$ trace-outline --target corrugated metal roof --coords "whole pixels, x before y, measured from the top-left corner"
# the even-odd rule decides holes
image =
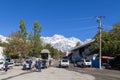
[[[75,50],[83,47],[90,44],[96,40],[94,39],[86,43],[76,47],[71,50],[72,51],[74,51]]]

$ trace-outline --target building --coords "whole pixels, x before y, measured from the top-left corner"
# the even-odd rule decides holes
[[[3,47],[0,47],[0,60],[4,60],[3,51]]]
[[[72,49],[70,54],[68,55],[68,59],[69,58],[71,62],[81,60],[79,59],[86,58],[84,59],[88,58],[87,59],[93,58],[87,55],[88,54],[91,52],[89,50],[91,46],[91,43],[95,41],[96,40],[92,40],[86,43],[76,47]]]

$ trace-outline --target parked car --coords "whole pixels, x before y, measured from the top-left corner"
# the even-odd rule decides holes
[[[59,62],[59,67],[69,67],[69,63],[70,64],[68,59],[61,59]]]
[[[23,63],[21,62],[15,62],[15,64],[14,62],[15,66],[22,66]]]
[[[91,67],[92,65],[92,64],[91,60],[87,59],[82,59],[76,62],[77,67],[78,66],[83,67]]]
[[[23,70],[25,70],[28,69],[26,70],[30,69],[29,65],[31,62],[31,67],[32,69],[35,65],[35,61],[33,60],[28,59],[24,61],[22,65],[23,66]]]
[[[5,69],[5,61],[0,61],[0,70],[1,70]],[[14,62],[10,61],[12,62],[8,62],[8,69],[9,69],[13,68],[14,64]]]
[[[2,59],[0,62],[0,70],[3,70],[4,68],[4,61]]]
[[[11,69],[12,69],[14,65],[15,65],[13,61],[9,62],[8,63],[8,68]]]

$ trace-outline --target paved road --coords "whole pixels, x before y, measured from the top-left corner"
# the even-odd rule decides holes
[[[120,80],[120,71],[114,70],[104,70],[106,69],[102,70],[94,68],[86,68],[74,67],[72,64],[68,67],[70,68],[64,68],[70,71],[72,71],[79,72],[79,73],[93,75],[96,79],[97,80]],[[54,67],[58,66],[58,63],[56,63],[52,66]]]

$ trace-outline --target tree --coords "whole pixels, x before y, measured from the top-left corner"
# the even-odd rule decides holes
[[[24,40],[26,41],[27,33],[25,23],[23,19],[21,20],[20,21],[20,32]]]
[[[27,34],[26,28],[24,20],[21,20],[20,23],[20,30],[19,30],[16,32],[11,34],[8,39],[8,44],[6,46],[4,51],[7,56],[15,58],[13,57],[22,57],[20,58],[26,57],[28,53],[28,49],[29,47],[27,43],[26,44],[27,38],[26,40]]]
[[[51,53],[50,52],[51,57],[53,57],[55,59],[59,59],[65,56],[65,53],[62,52],[57,49],[56,49],[49,44],[46,44],[44,47],[44,48],[49,50]]]
[[[76,47],[81,45],[80,41],[79,43],[78,41],[76,44]]]
[[[41,35],[40,34],[42,29],[42,25],[37,22],[39,21],[35,21],[34,24],[33,29],[34,33],[33,38],[33,52],[35,56],[39,56],[40,52],[42,49],[42,42],[40,38]]]
[[[12,33],[10,37],[9,35],[8,42],[8,43],[5,48],[4,53],[8,56],[12,57],[13,56],[18,57],[18,51],[22,48],[20,48],[22,45],[23,41],[19,32],[15,32],[17,33]]]
[[[101,40],[102,44],[102,55],[114,56],[120,54],[119,51],[120,53],[120,23],[117,23],[113,25],[113,29],[109,31],[102,31],[101,35],[102,33],[102,42]],[[93,49],[92,47],[91,52],[92,53],[98,53],[99,51],[99,33],[94,36],[94,37],[96,41],[92,44]]]

